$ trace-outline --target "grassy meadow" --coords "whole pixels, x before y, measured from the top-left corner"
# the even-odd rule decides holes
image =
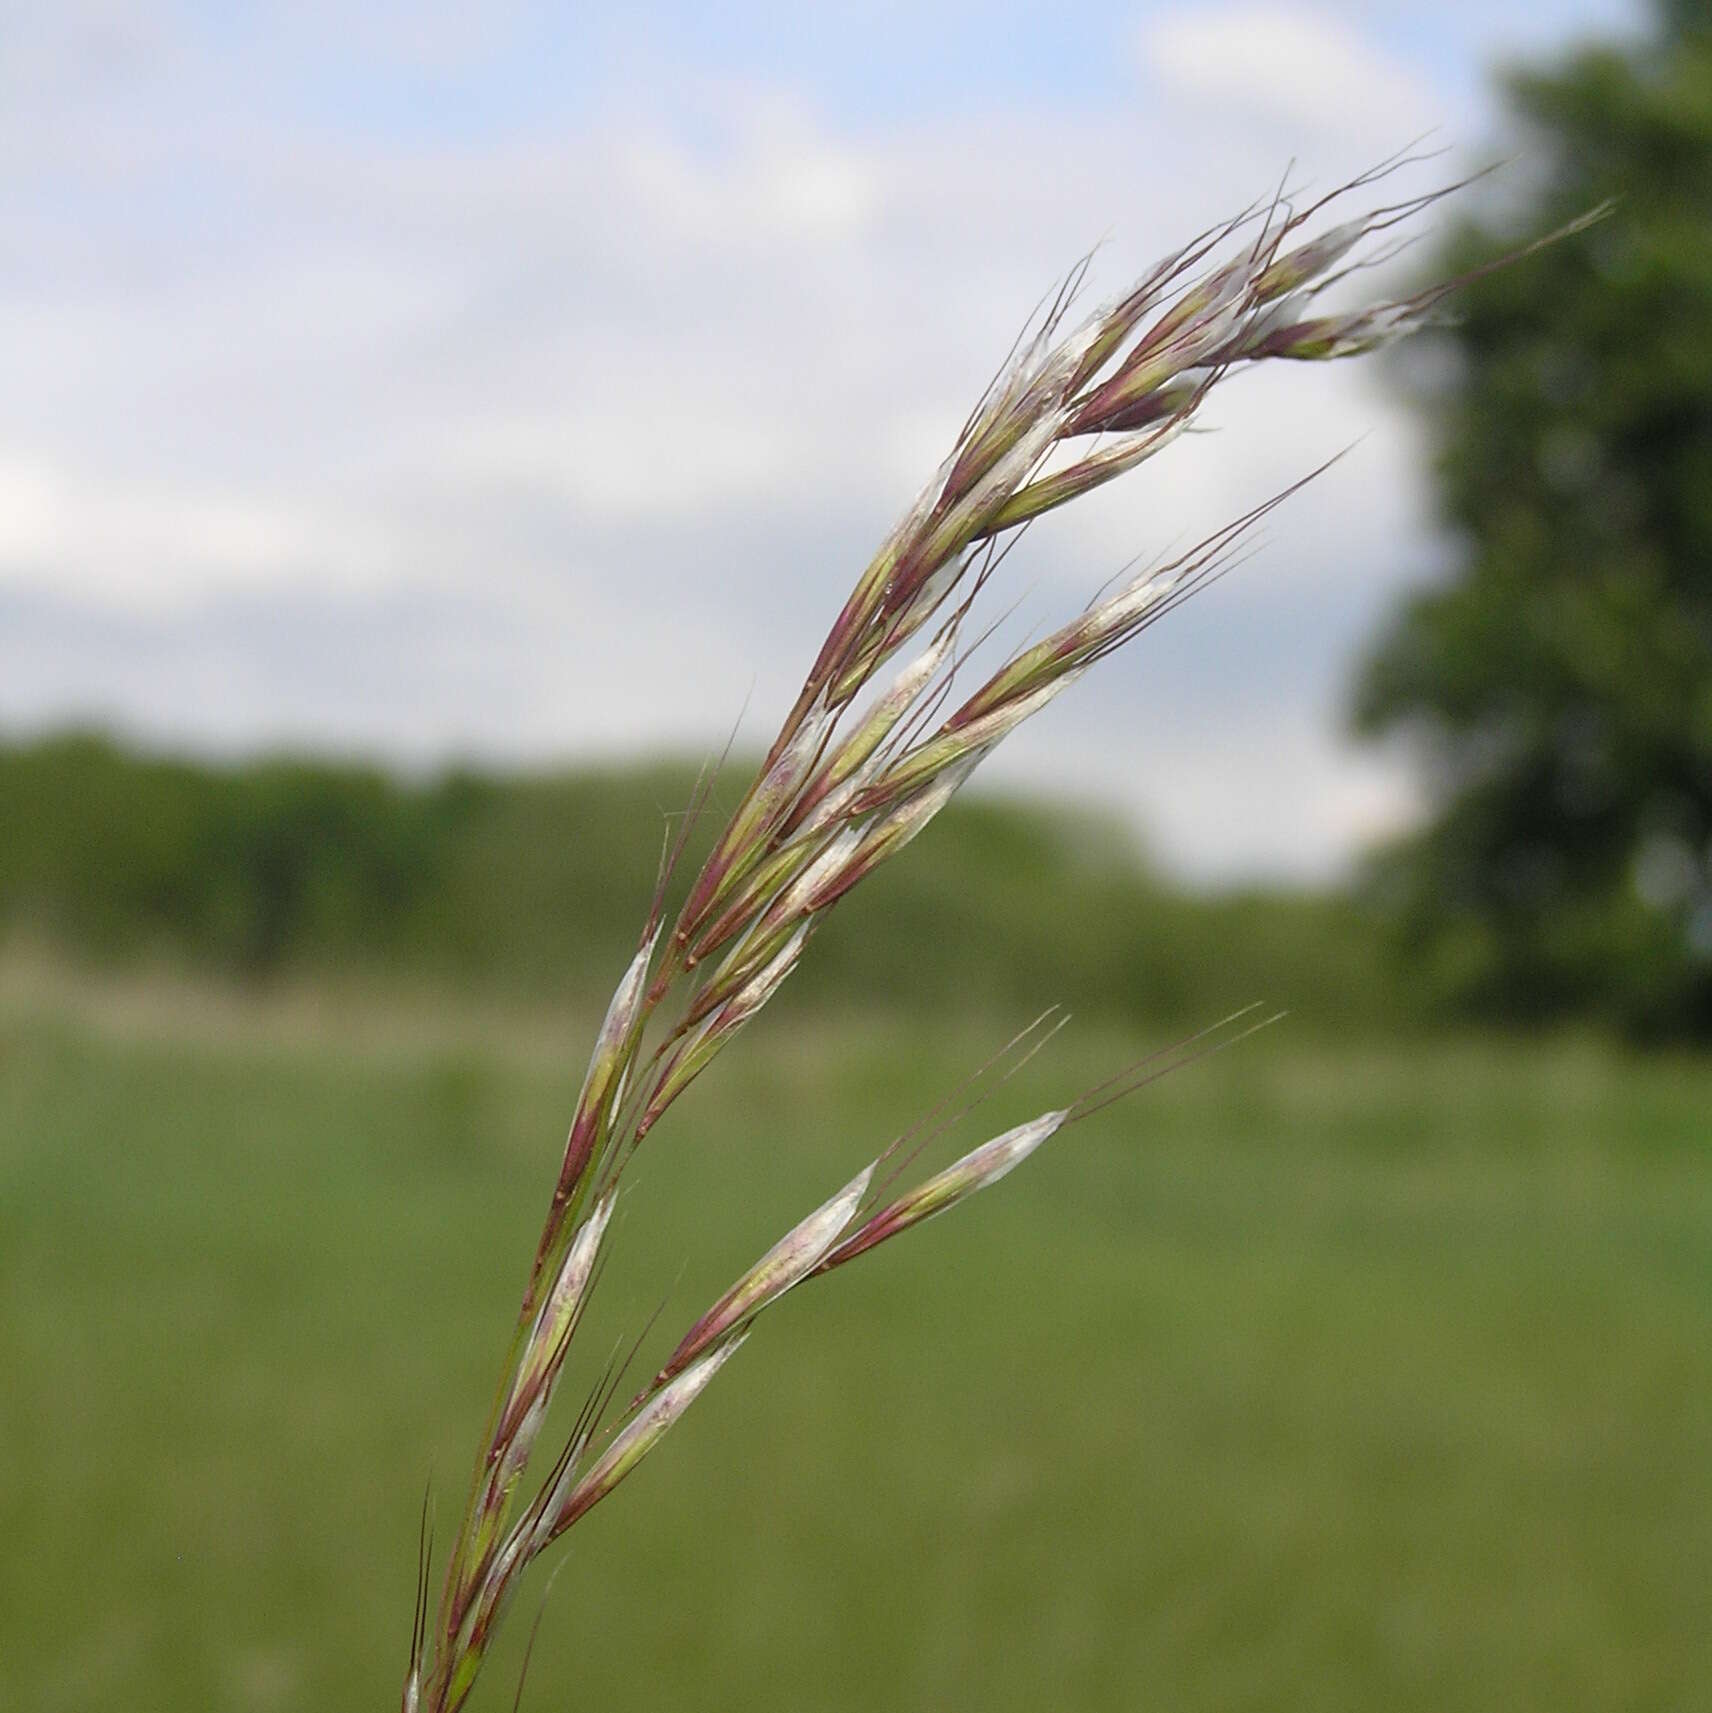
[[[798,1295],[771,1316],[644,1469],[572,1535],[539,1632],[525,1707],[883,1710],[1693,1708],[1712,1704],[1712,1061],[1631,1057],[1592,1040],[1488,1041],[1330,1028],[1305,1017],[1169,1079],[1049,1146],[990,1195]],[[397,1704],[423,1484],[454,1513],[578,1078],[590,1020],[585,1004],[294,979],[264,990],[141,968],[96,974],[14,957],[0,978],[0,1708],[32,1713],[110,1709],[373,1709]],[[1027,1018],[977,1002],[919,1015],[795,1002],[789,991],[651,1139],[624,1203],[585,1362],[666,1306],[645,1355],[659,1352],[733,1274]],[[941,1151],[1054,1103],[1165,1036],[1108,1015],[1071,1028]],[[534,1601],[525,1600],[475,1705],[508,1709]]]

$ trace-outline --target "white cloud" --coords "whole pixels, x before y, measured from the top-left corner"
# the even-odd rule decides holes
[[[229,589],[288,586],[362,591],[401,579],[405,570],[396,557],[400,542],[396,528],[351,516],[316,515],[223,489],[176,488],[158,478],[119,480],[0,453],[0,581],[81,594],[109,607],[149,611],[171,606],[183,612],[201,596]]]
[[[1142,29],[1142,48],[1147,67],[1184,95],[1270,116],[1308,137],[1353,137],[1382,154],[1444,120],[1443,96],[1370,38],[1349,17],[1273,0],[1239,0],[1233,4],[1186,7],[1151,17]]]
[[[1422,803],[1406,777],[1384,759],[1329,738],[1321,709],[1301,702],[1227,709],[1228,718],[1204,727],[1196,723],[1200,709],[1171,704],[1162,696],[1154,698],[1152,717],[1128,726],[1123,754],[1084,743],[1090,720],[1067,701],[1060,734],[1036,733],[1017,753],[1009,778],[1019,785],[1095,801],[1128,803],[1138,810],[1152,855],[1168,869],[1201,885],[1229,885],[1288,874],[1321,883],[1345,876],[1353,853],[1397,832],[1419,814]]]
[[[762,736],[874,542],[931,471],[1021,319],[1059,270],[1107,232],[1095,285],[1101,291],[1270,182],[1290,155],[1341,168],[1349,142],[1324,117],[1356,114],[1370,157],[1406,139],[1423,92],[1353,31],[1304,12],[1253,8],[1172,14],[1148,37],[1155,67],[1187,105],[1142,90],[1132,111],[1016,110],[852,132],[797,95],[685,81],[530,128],[466,140],[331,135],[242,111],[241,86],[206,110],[169,84],[37,135],[41,184],[0,176],[0,229],[29,230],[28,268],[6,270],[0,300],[0,716],[25,723],[98,709],[143,730],[229,747],[287,736],[420,758],[461,750],[528,758],[720,739],[752,686],[751,736]],[[1180,444],[1134,479],[1032,535],[998,604],[1023,593],[1022,626],[1057,618],[1130,557],[1208,532],[1371,429],[1371,439],[1275,519],[1264,559],[1083,686],[998,764],[1014,778],[1090,779],[1145,814],[1172,859],[1200,874],[1274,866],[1322,874],[1394,802],[1383,767],[1354,774],[1334,735],[1337,689],[1353,644],[1422,553],[1408,426],[1355,371],[1333,368],[1233,379],[1207,413],[1218,434]]]

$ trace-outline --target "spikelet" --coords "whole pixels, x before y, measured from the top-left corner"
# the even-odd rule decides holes
[[[820,1267],[825,1272],[953,1207],[1003,1178],[1069,1120],[1069,1109],[1046,1112],[987,1141],[874,1215],[832,1251]]]
[[[563,1491],[551,1495],[532,1536],[532,1549],[537,1552],[612,1492],[659,1442],[740,1346],[746,1335],[739,1332],[697,1361],[648,1398],[631,1419],[622,1426],[584,1474],[563,1482]]]
[[[815,1270],[848,1226],[866,1192],[873,1170],[872,1164],[835,1195],[795,1227],[743,1275],[689,1330],[661,1369],[655,1384],[669,1381],[730,1332],[748,1322]]]

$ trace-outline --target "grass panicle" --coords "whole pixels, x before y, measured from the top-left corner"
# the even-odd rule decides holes
[[[924,830],[992,749],[1088,670],[1229,569],[1273,498],[1171,562],[1128,577],[1040,641],[1013,652],[971,689],[953,694],[984,636],[970,635],[973,613],[1019,533],[1047,514],[1138,468],[1191,427],[1219,382],[1256,362],[1333,360],[1372,350],[1428,322],[1455,281],[1408,298],[1330,309],[1323,294],[1374,261],[1383,235],[1448,194],[1442,189],[1326,224],[1326,213],[1406,164],[1401,157],[1298,209],[1283,192],[1202,234],[1154,267],[1120,299],[1073,322],[1089,264],[1081,263],[1037,316],[969,416],[945,460],[854,583],[758,771],[672,912],[667,906],[691,824],[711,800],[707,776],[666,853],[651,915],[601,1026],[571,1122],[559,1174],[447,1562],[435,1619],[420,1598],[403,1704],[409,1713],[457,1713],[475,1684],[498,1624],[529,1562],[610,1494],[677,1423],[770,1306],[804,1280],[832,1271],[1000,1180],[1052,1136],[1169,1069],[1229,1041],[1244,1014],[1000,1135],[878,1206],[875,1169],[898,1152],[893,1179],[937,1131],[897,1143],[786,1235],[687,1330],[648,1384],[614,1415],[623,1366],[594,1386],[532,1498],[523,1485],[600,1267],[619,1179],[631,1156],[688,1087],[789,978],[829,910]]]

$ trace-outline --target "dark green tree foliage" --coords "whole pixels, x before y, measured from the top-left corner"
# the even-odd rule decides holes
[[[1539,144],[1513,171],[1532,186],[1523,218],[1460,231],[1435,267],[1468,268],[1611,197],[1617,206],[1600,226],[1470,285],[1432,366],[1403,368],[1435,441],[1439,504],[1459,549],[1454,575],[1405,605],[1367,663],[1354,708],[1361,730],[1410,737],[1427,755],[1439,801],[1435,820],[1378,864],[1381,895],[1397,910],[1423,983],[1466,1006],[1527,1016],[1605,1014],[1641,1035],[1712,1035],[1712,6],[1679,2],[1659,8],[1657,37],[1644,47],[1586,49],[1552,72],[1513,78],[1510,92]]]

